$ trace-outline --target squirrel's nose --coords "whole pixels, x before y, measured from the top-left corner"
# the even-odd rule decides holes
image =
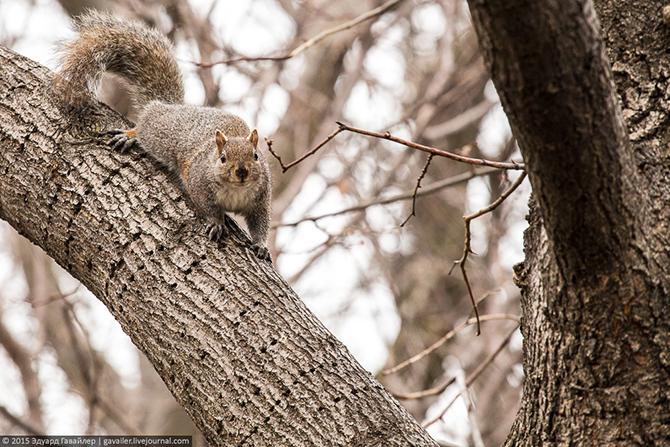
[[[248,169],[246,167],[242,166],[240,167],[238,167],[235,172],[236,176],[241,180],[245,180],[249,173]]]

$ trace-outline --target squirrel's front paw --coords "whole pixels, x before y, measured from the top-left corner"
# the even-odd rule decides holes
[[[253,245],[252,244],[251,249],[256,255],[259,259],[267,261],[272,262],[272,259],[269,250],[265,247],[263,247],[259,245]]]
[[[222,236],[227,237],[228,235],[228,231],[224,224],[212,223],[207,226],[206,231],[209,237],[213,241],[218,241]]]
[[[134,131],[127,131],[120,129],[111,130],[111,134],[114,136],[107,142],[107,145],[112,146],[114,150],[119,152],[124,153],[134,145],[138,142],[134,136]]]

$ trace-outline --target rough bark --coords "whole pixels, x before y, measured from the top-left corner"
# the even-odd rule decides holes
[[[377,381],[354,360],[345,347],[326,330],[270,265],[255,259],[247,238],[236,228],[230,239],[217,245],[207,240],[201,223],[163,173],[157,171],[145,157],[115,154],[102,144],[104,131],[121,125],[119,116],[102,106],[89,116],[67,117],[54,107],[46,91],[51,74],[44,68],[0,46],[0,215],[23,235],[41,247],[106,305],[132,340],[149,359],[176,398],[212,445],[436,445],[433,441]]]
[[[667,220],[669,210],[667,148],[667,132],[657,135],[665,144],[651,147],[637,139],[629,140],[595,13],[590,1],[469,0],[470,6],[485,58],[525,160],[534,194],[525,241],[526,260],[516,268],[517,281],[522,290],[525,383],[521,406],[506,445],[666,445],[670,436],[670,318]],[[634,2],[617,2],[616,8],[604,0],[601,7],[612,15],[607,24],[609,42],[622,45],[612,52],[615,66],[628,63],[640,43],[636,36],[654,34],[661,25],[660,1],[633,8]],[[667,54],[654,54],[652,63],[639,56],[638,63],[665,68],[650,72],[659,79],[667,77]],[[628,98],[639,98],[650,83],[630,82],[633,77],[617,76],[626,79]]]

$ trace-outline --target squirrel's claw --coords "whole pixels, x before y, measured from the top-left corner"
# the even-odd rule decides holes
[[[252,244],[251,249],[256,255],[259,259],[264,260],[272,263],[272,259],[269,250],[265,247],[264,247],[257,245],[253,245]]]
[[[114,136],[109,140],[108,139],[107,145],[112,146],[114,150],[119,152],[124,153],[134,145],[137,143],[136,138],[129,137],[125,131],[121,129],[116,129],[111,132]]]
[[[206,231],[209,238],[213,241],[218,241],[222,236],[227,237],[228,233],[227,229],[224,224],[212,223],[207,226]]]

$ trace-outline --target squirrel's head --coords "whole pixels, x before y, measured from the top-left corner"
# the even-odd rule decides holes
[[[250,132],[248,137],[228,137],[222,132],[216,129],[215,133],[217,165],[219,173],[219,181],[225,183],[235,186],[245,187],[253,184],[260,178],[262,171],[262,160],[257,147],[258,141],[258,134],[256,128]]]

